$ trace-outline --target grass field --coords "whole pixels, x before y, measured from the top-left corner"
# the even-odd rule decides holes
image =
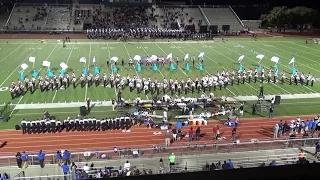
[[[116,98],[116,89],[112,88],[96,87],[87,87],[81,88],[79,85],[76,89],[70,88],[45,92],[36,91],[33,95],[29,93],[22,97],[11,101],[10,94],[7,87],[14,81],[16,82],[19,77],[20,65],[25,62],[30,66],[25,74],[31,77],[32,65],[27,59],[31,56],[36,57],[35,69],[40,70],[40,75],[45,76],[47,69],[42,66],[42,61],[47,60],[51,62],[51,68],[58,76],[60,69],[59,64],[64,61],[69,67],[68,72],[75,70],[77,77],[81,74],[84,64],[79,62],[80,57],[86,57],[88,62],[86,66],[92,73],[95,67],[91,66],[92,57],[96,57],[96,62],[100,68],[100,72],[110,74],[111,70],[105,63],[110,57],[115,56],[128,60],[130,56],[138,55],[142,56],[161,55],[165,56],[172,52],[174,58],[179,56],[180,63],[175,71],[170,71],[168,65],[161,67],[158,72],[154,72],[152,68],[145,68],[139,73],[132,67],[118,65],[119,72],[122,76],[126,75],[161,79],[165,78],[182,79],[200,77],[210,74],[216,74],[217,71],[222,72],[222,70],[233,70],[237,71],[239,67],[237,60],[240,55],[245,55],[243,62],[244,68],[249,68],[256,69],[258,64],[256,57],[257,53],[266,55],[261,63],[265,69],[272,68],[273,70],[274,63],[270,61],[271,56],[276,56],[280,57],[279,71],[291,72],[291,65],[287,64],[294,55],[296,61],[295,65],[299,72],[310,73],[320,78],[320,45],[311,43],[305,45],[305,39],[299,38],[261,38],[255,41],[249,38],[233,38],[224,43],[220,39],[215,41],[198,42],[182,41],[131,42],[127,43],[119,42],[109,42],[102,40],[74,40],[68,44],[66,48],[62,48],[62,43],[55,40],[48,40],[41,44],[38,40],[0,40],[0,105],[10,101],[14,104],[73,102],[83,101],[87,98],[97,101],[108,101]],[[289,94],[303,94],[320,92],[320,87],[317,81],[313,87],[309,86],[283,84],[277,83],[264,84],[265,93],[278,95]],[[259,88],[260,82],[248,84],[230,86],[226,89],[218,90],[214,92],[216,96],[224,96],[231,97],[235,96],[256,95]],[[188,72],[184,71],[184,64],[181,60],[185,54],[198,56],[200,52],[205,52],[204,63],[204,71],[200,72],[197,65]],[[125,99],[136,99],[137,93],[131,93],[127,89],[122,92]],[[153,97],[149,94],[140,93],[141,99],[150,99]],[[25,113],[40,112],[36,110],[26,110]],[[21,117],[22,110],[14,113]],[[190,96],[201,96],[198,94],[190,94]],[[306,113],[300,109],[302,115]],[[318,99],[313,99],[313,101],[318,101]],[[75,110],[65,110],[71,112]],[[302,100],[294,100],[297,102]]]

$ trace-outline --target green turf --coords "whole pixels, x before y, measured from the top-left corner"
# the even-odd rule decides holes
[[[174,58],[179,56],[180,63],[176,71],[169,71],[168,65],[161,67],[159,71],[155,72],[150,68],[145,68],[138,74],[134,68],[127,65],[123,67],[119,65],[119,73],[123,76],[127,75],[134,76],[156,78],[160,80],[164,77],[169,78],[178,79],[190,77],[194,78],[203,76],[209,74],[216,74],[217,71],[221,72],[224,69],[237,71],[239,66],[237,62],[239,55],[246,55],[242,65],[247,69],[250,68],[257,69],[257,64],[256,53],[264,54],[265,56],[261,63],[265,68],[273,68],[274,63],[270,61],[271,56],[276,56],[280,57],[279,71],[291,72],[291,66],[287,64],[294,55],[297,63],[295,65],[300,72],[310,72],[318,78],[320,75],[320,62],[318,58],[320,51],[320,45],[311,43],[305,45],[305,39],[301,38],[262,38],[255,41],[249,38],[236,38],[228,40],[224,43],[219,39],[209,42],[187,42],[174,43],[177,41],[163,41],[149,42],[143,41],[126,43],[101,40],[78,40],[78,45],[67,44],[67,48],[63,48],[61,43],[56,40],[47,40],[46,43],[39,43],[39,40],[0,40],[0,90],[4,89],[10,85],[12,80],[16,82],[19,77],[20,65],[25,62],[30,66],[26,75],[31,76],[32,65],[28,60],[28,56],[36,56],[35,68],[41,71],[41,75],[45,74],[47,69],[41,66],[43,60],[47,59],[51,62],[52,70],[58,75],[60,70],[59,64],[63,62],[67,63],[69,67],[68,71],[74,70],[79,77],[85,65],[79,62],[80,57],[86,57],[90,63],[94,55],[102,73],[110,74],[111,70],[105,63],[110,57],[115,56],[128,60],[129,56],[139,55],[143,56],[152,55],[166,55],[172,52]],[[42,93],[38,90],[32,95],[29,93],[23,97],[10,101],[14,104],[54,102],[72,102],[84,101],[86,97],[95,100],[108,100],[116,98],[115,89],[100,87],[81,88],[77,86],[77,89],[69,88],[65,90],[51,91]],[[320,92],[320,86],[316,82],[313,87],[308,86],[281,84],[264,84],[266,94],[276,94],[311,93]],[[228,96],[255,95],[260,83],[252,83],[249,85],[236,85],[227,89],[217,90],[214,92],[216,96]],[[200,52],[205,52],[204,63],[204,71],[200,72],[197,65],[188,72],[184,72],[184,63],[181,61],[186,53],[197,56]],[[275,115],[302,114],[316,113],[314,107],[320,106],[315,102],[310,110],[308,102],[296,111],[288,110],[283,104],[279,109],[284,109],[281,112],[277,111]],[[0,105],[11,100],[9,91],[0,91]],[[78,111],[78,109],[69,108],[62,110],[51,110],[55,112],[67,112],[61,113],[61,118],[67,115],[72,116],[76,113],[67,113],[68,112]],[[138,94],[123,90],[124,99],[134,99]],[[38,113],[44,110],[20,110],[14,112],[15,114],[32,113]],[[151,99],[153,96],[142,93],[139,95],[143,99]],[[92,73],[94,67],[86,65]],[[189,96],[199,96],[198,93],[186,95]],[[292,102],[298,102],[303,100],[292,100]]]

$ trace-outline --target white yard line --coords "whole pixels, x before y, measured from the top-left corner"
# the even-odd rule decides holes
[[[70,52],[67,60],[66,62],[67,66],[71,57],[71,55],[74,49],[75,44],[74,43]],[[58,89],[56,89],[54,95],[52,99],[52,104],[54,102],[56,95],[58,91]]]
[[[107,47],[109,56],[108,60],[110,61],[111,57],[111,53],[109,43],[107,43]],[[115,98],[117,98],[117,90],[115,85],[114,88]],[[110,67],[111,71],[111,73],[114,77],[113,68]],[[111,62],[110,63],[111,65]]]
[[[15,73],[17,73],[17,71],[20,67],[22,63],[23,64],[27,59],[28,61],[29,56],[33,53],[35,53],[33,52],[37,49],[35,48],[36,49],[32,50],[32,52],[28,54],[28,55],[25,60],[22,61],[21,64],[16,67],[9,75],[0,85],[1,88],[4,84],[5,84],[7,80],[11,78],[11,76]],[[39,47],[41,45],[39,42],[37,47]]]
[[[205,54],[206,57],[221,67],[225,70],[229,70],[217,62],[209,56]],[[187,44],[192,48],[200,53],[201,51],[197,49],[190,45],[191,44],[185,43]],[[228,88],[226,88],[232,95],[236,96],[237,95]],[[210,73],[205,69],[206,73],[210,75],[211,76],[213,75]],[[179,50],[182,52],[180,49]]]
[[[317,58],[318,58],[318,55],[314,54],[315,53],[310,53],[310,52],[299,49],[291,46],[287,46],[282,43],[275,43],[281,46],[285,46],[287,48],[294,49],[296,51],[302,52],[302,53],[311,55]],[[314,63],[320,63],[317,61],[309,60],[312,61]],[[292,54],[296,55],[294,56],[300,56],[295,54],[297,53],[290,53]],[[289,53],[291,52],[287,52]]]
[[[281,87],[274,83],[269,83],[277,87],[283,91],[289,94],[290,94],[290,92]],[[221,45],[223,47],[229,50],[230,51],[231,51],[238,54],[239,55],[243,55],[239,53],[238,52],[231,49],[225,46]],[[215,50],[215,51],[222,55],[222,56],[226,57],[232,61],[236,63],[238,62],[221,53]],[[257,63],[257,61],[250,59],[252,58],[246,57],[246,59],[248,59],[255,63]],[[212,49],[214,50],[215,49],[211,48]]]
[[[127,53],[129,58],[131,58],[131,57],[128,50],[126,46],[126,43],[124,43],[124,47]],[[138,73],[135,67],[133,67],[138,78],[140,78]],[[146,97],[149,101],[149,98],[146,94]]]
[[[89,55],[88,59],[89,57],[89,62],[86,63],[88,64],[87,67],[88,69],[87,70],[90,75],[89,69],[91,64],[89,63],[91,63],[91,59],[92,45],[90,44],[89,53]],[[85,94],[84,101],[88,100],[87,99],[88,85],[88,81],[86,84]]]
[[[299,46],[305,48],[310,49],[314,51],[320,52],[320,50],[315,49],[310,47],[301,45],[293,42],[291,41],[287,41],[288,43],[293,44],[297,46]]]
[[[12,51],[6,56],[0,60],[1,63],[3,61],[12,54],[22,46],[22,44],[20,45]],[[1,50],[2,45],[0,48]]]

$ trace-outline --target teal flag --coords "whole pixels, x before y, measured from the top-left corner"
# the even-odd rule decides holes
[[[47,76],[52,78],[53,76],[54,78],[54,73],[50,70],[48,70],[47,75]]]
[[[190,67],[188,63],[186,63],[185,69],[187,72],[190,71]]]
[[[297,72],[296,68],[294,66],[292,69],[292,74],[296,74]]]
[[[116,65],[114,65],[113,68],[113,73],[117,73],[118,71],[118,69]]]
[[[142,68],[141,69],[141,64],[139,63],[137,63],[137,67],[136,68],[137,72],[141,72]]]
[[[278,71],[278,66],[276,64],[274,67],[274,72],[278,73],[279,69]]]
[[[153,70],[156,71],[158,71],[158,68],[156,64],[153,65]]]
[[[171,63],[170,68],[171,71],[176,70],[176,68],[173,63]]]
[[[239,71],[242,72],[243,72],[243,66],[244,65],[240,64]]]
[[[34,68],[32,76],[35,78],[38,77],[38,73]]]
[[[60,76],[64,77],[65,75],[65,70],[61,70],[60,72]]]
[[[96,75],[100,73],[100,71],[98,67],[96,66],[94,70],[95,74]]]
[[[20,80],[23,81],[24,81],[25,77],[23,70],[21,73],[20,71]]]
[[[201,71],[205,70],[204,69],[202,62],[199,66],[199,70]]]
[[[262,71],[262,67],[261,64],[259,64],[257,70],[257,72],[261,73],[260,72]]]
[[[84,67],[83,72],[84,75],[88,75],[88,69],[87,71],[86,67]]]

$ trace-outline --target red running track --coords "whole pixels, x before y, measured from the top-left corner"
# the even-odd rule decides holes
[[[0,155],[14,155],[17,151],[36,152],[42,150],[47,153],[53,153],[57,151],[66,149],[73,152],[78,151],[96,151],[97,149],[100,151],[113,150],[114,147],[121,148],[152,148],[153,145],[164,145],[165,143],[163,130],[161,135],[154,135],[153,132],[159,132],[159,129],[148,129],[144,126],[135,126],[130,128],[131,132],[124,133],[122,130],[94,131],[88,132],[66,132],[51,134],[23,134],[19,131],[12,130],[0,131],[0,139],[2,142],[7,141],[6,145],[0,149]],[[241,119],[237,131],[237,138],[241,141],[253,139],[271,139],[273,136],[272,130],[274,125],[281,120],[289,121],[297,118],[295,117],[277,117],[273,119],[262,118],[250,119]],[[212,129],[214,125],[218,125],[222,136],[226,137],[226,140],[219,140],[218,143],[228,143],[231,136],[231,127],[224,126],[220,121],[209,121],[207,126],[201,126],[201,132],[205,135],[197,142],[210,144],[214,142],[212,138]],[[173,142],[172,146],[186,146],[188,143],[187,138],[183,138],[180,142]],[[190,126],[183,128],[182,133],[183,134],[187,133]],[[312,118],[315,116],[303,116],[303,119]]]

